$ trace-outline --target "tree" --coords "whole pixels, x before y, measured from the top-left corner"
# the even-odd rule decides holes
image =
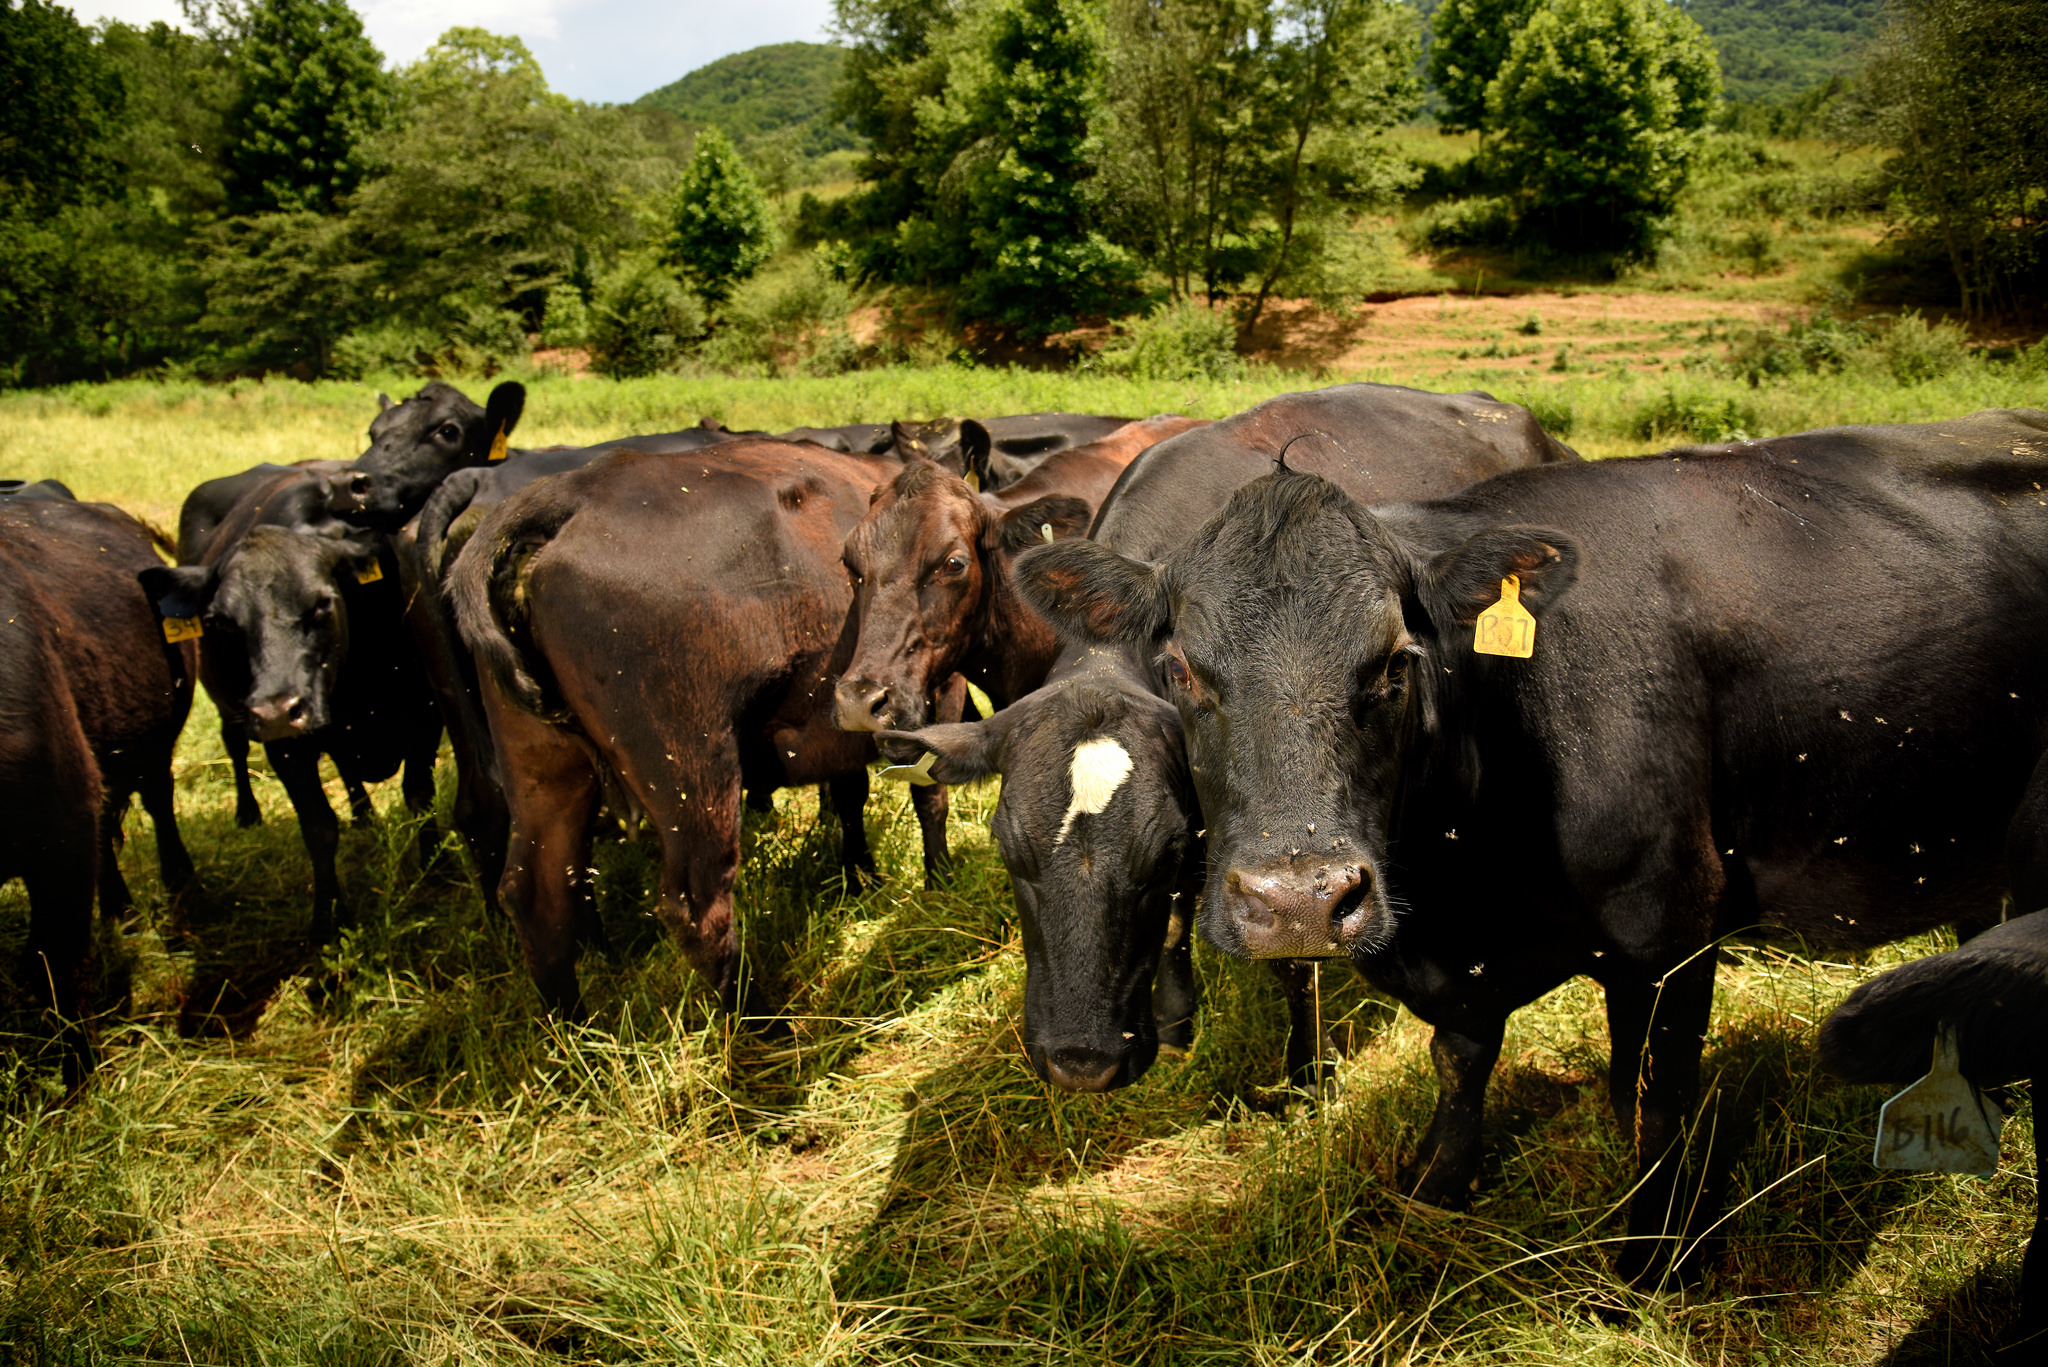
[[[695,149],[674,194],[668,254],[709,305],[717,306],[729,298],[733,288],[756,273],[772,254],[773,222],[768,201],[760,185],[725,135],[716,128],[707,128],[698,134]]]
[[[2039,76],[2048,60],[2048,30],[2039,0],[1896,0],[1890,20],[1856,89],[1850,113],[1867,139],[1896,149],[1888,170],[1894,182],[1894,211],[1907,229],[1939,245],[1953,272],[1964,308],[1972,314],[2023,307],[2048,295],[2048,95]]]
[[[68,10],[42,0],[0,0],[0,212],[16,205],[35,214],[46,214],[103,186],[111,169],[103,145],[123,110],[126,94],[117,70],[98,53],[88,33]]]
[[[360,19],[344,0],[255,0],[240,17],[236,61],[243,87],[233,116],[232,207],[237,213],[329,211],[361,182],[367,170],[362,144],[389,120],[394,102],[391,82],[382,67],[382,56],[365,36]]]
[[[1438,126],[1446,132],[1487,131],[1487,88],[1499,72],[1513,39],[1537,0],[1442,0],[1430,18],[1431,42],[1428,60],[1429,78],[1445,104]]]
[[[1719,70],[1712,48],[1696,23],[1663,0],[1543,0],[1512,39],[1507,58],[1487,90],[1487,119],[1499,138],[1496,163],[1518,187],[1523,226],[1568,250],[1643,253],[1653,246],[1658,224],[1672,211],[1720,98]]]

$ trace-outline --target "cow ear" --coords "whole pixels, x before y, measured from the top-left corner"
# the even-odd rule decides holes
[[[215,569],[202,566],[159,566],[147,567],[138,572],[138,579],[146,596],[160,619],[187,619],[200,616],[211,599],[217,582]]]
[[[1508,526],[1488,529],[1430,560],[1422,578],[1426,607],[1439,629],[1473,626],[1480,614],[1502,598],[1501,581],[1511,574],[1520,577],[1519,600],[1537,618],[1570,588],[1576,577],[1580,554],[1576,541],[1564,532],[1542,527]]]
[[[525,387],[517,381],[505,381],[496,386],[488,397],[483,421],[473,433],[470,444],[475,455],[486,456],[500,437],[509,438],[519,422],[526,399]]]
[[[1092,510],[1086,502],[1070,496],[1047,496],[1012,510],[991,523],[985,536],[989,548],[1015,554],[1035,544],[1085,535],[1092,519]]]
[[[927,775],[940,783],[955,785],[976,781],[1001,771],[1002,741],[1008,730],[999,711],[996,718],[984,721],[931,725],[915,731],[884,731],[876,734],[877,742],[892,742],[898,747],[912,746],[933,757]]]
[[[972,418],[961,421],[958,426],[959,455],[962,475],[978,489],[989,490],[995,485],[992,463],[993,439],[987,427]]]
[[[1062,635],[1072,639],[1138,644],[1158,638],[1170,624],[1170,608],[1165,590],[1155,566],[1121,556],[1100,543],[1076,538],[1028,550],[1017,560],[1014,570],[1015,581],[1029,604],[1048,619]]]
[[[376,397],[380,414],[395,405],[395,401],[385,392],[379,391]]]

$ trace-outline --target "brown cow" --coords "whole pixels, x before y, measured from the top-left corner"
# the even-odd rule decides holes
[[[871,489],[901,469],[894,457],[834,453],[813,445],[747,438],[685,455],[620,452],[528,486],[495,508],[456,558],[449,589],[462,637],[474,655],[511,815],[511,840],[499,900],[518,926],[530,971],[551,1008],[575,1011],[578,930],[588,929],[590,819],[601,797],[647,818],[663,847],[659,910],[691,963],[714,985],[727,1010],[742,1005],[731,894],[738,863],[742,791],[825,782],[841,818],[847,869],[872,868],[861,820],[873,743],[831,725],[832,684],[850,654],[852,593],[840,563],[840,542],[866,509]]]
[[[172,804],[171,757],[190,706],[194,665],[192,644],[168,645],[135,578],[140,569],[157,565],[157,538],[139,522],[111,506],[54,499],[0,499],[0,713],[10,720],[0,728],[0,880],[21,876],[32,904],[24,981],[36,981],[59,1020],[67,1085],[78,1086],[93,1066],[93,1049],[86,1018],[92,975],[91,911],[96,884],[103,914],[121,914],[130,897],[113,855],[125,807],[137,790],[156,827],[160,871],[167,889],[189,884],[193,866],[179,835]]]
[[[981,686],[997,706],[1005,706],[1041,684],[1060,647],[1050,627],[1019,598],[1010,580],[1009,563],[1020,551],[1042,540],[1086,534],[1098,505],[1137,454],[1167,438],[1206,424],[1206,420],[1165,415],[1126,424],[1106,438],[1058,452],[998,494],[977,493],[966,481],[924,461],[915,462],[875,494],[868,512],[845,541],[843,559],[855,583],[859,634],[851,663],[836,690],[838,724],[849,731],[914,729],[932,718],[935,691],[956,673]]]

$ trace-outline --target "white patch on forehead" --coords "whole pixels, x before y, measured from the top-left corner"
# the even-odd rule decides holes
[[[1119,741],[1108,737],[1096,737],[1085,740],[1076,747],[1071,758],[1070,773],[1072,796],[1054,843],[1062,843],[1079,814],[1100,814],[1132,770],[1132,759]]]

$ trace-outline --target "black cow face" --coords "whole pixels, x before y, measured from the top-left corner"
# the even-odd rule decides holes
[[[370,447],[337,483],[337,507],[359,523],[394,532],[417,513],[439,482],[456,469],[487,463],[515,429],[523,410],[525,388],[514,381],[497,385],[481,409],[454,387],[438,382],[429,383],[410,399],[384,407],[370,425]]]
[[[1153,988],[1163,949],[1177,944],[1184,960],[1195,869],[1192,803],[1174,713],[1149,694],[1076,683],[1049,685],[985,721],[883,735],[933,753],[932,777],[953,784],[1000,773],[1004,783],[991,827],[1012,882],[1022,928],[1027,970],[1024,1031],[1026,1053],[1039,1076],[1071,1091],[1107,1091],[1141,1077],[1156,1058],[1162,1027],[1183,1029],[1193,1010],[1192,981]]]
[[[1158,567],[1129,560],[1094,542],[1070,542],[1027,554],[1017,564],[1021,588],[1067,634],[1153,649],[1181,719],[1210,854],[1200,928],[1214,944],[1239,958],[1304,958],[1368,952],[1391,934],[1393,913],[1387,886],[1388,836],[1404,754],[1428,725],[1439,658],[1491,603],[1505,574],[1521,575],[1524,605],[1539,613],[1569,582],[1577,554],[1560,534],[1513,528],[1493,530],[1428,561],[1332,483],[1283,470],[1246,485],[1193,540]]]
[[[365,532],[346,535],[263,526],[251,530],[219,566],[154,568],[141,572],[142,585],[163,618],[199,618],[203,667],[216,698],[239,700],[238,712],[256,740],[283,741],[319,730],[332,723],[334,686],[349,648],[348,602],[362,579],[382,576],[378,555],[380,537]]]

